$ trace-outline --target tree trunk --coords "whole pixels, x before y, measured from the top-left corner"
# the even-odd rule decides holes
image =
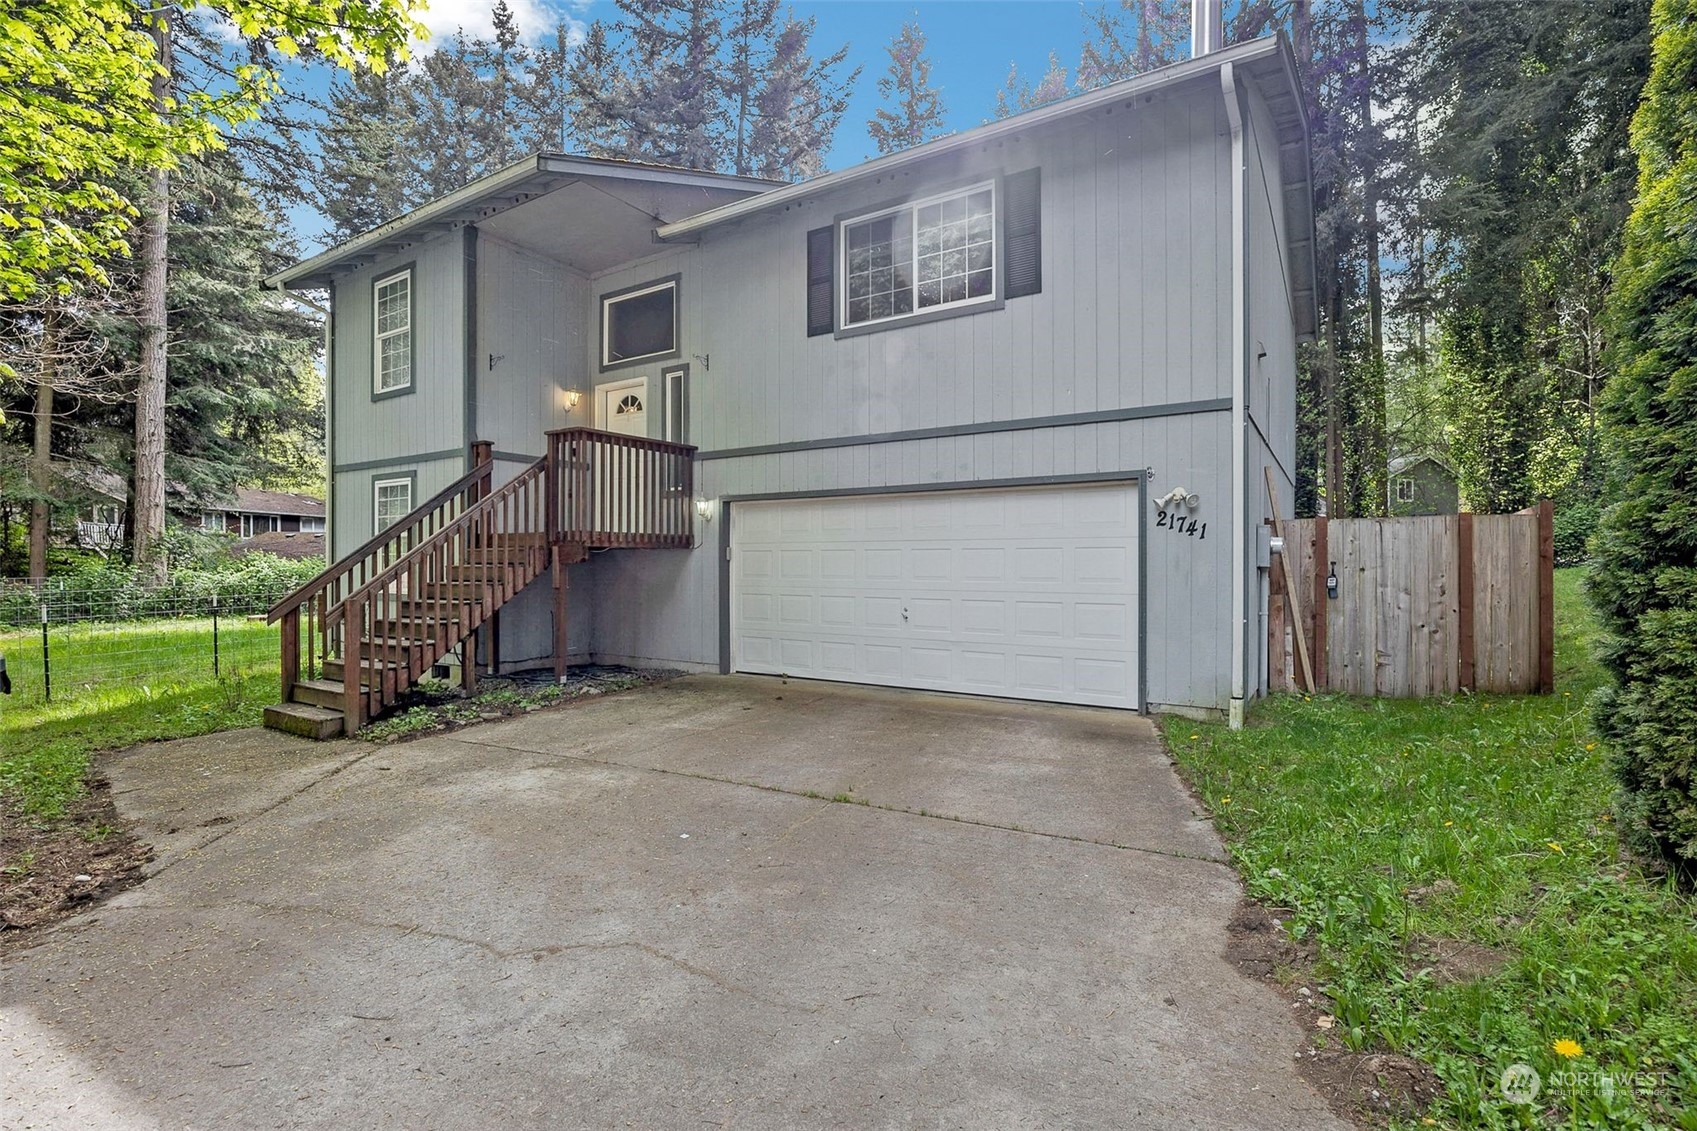
[[[165,408],[167,377],[167,317],[166,294],[168,225],[170,210],[169,173],[162,169],[151,173],[140,251],[141,270],[140,297],[141,343],[135,417],[133,561],[153,581],[163,582],[165,567],[159,544],[165,529]],[[173,12],[167,8],[157,16],[152,32],[163,73],[153,79],[155,105],[163,112],[169,95]]]
[[[1353,14],[1360,78],[1358,85],[1358,110],[1361,134],[1358,144],[1366,159],[1362,161],[1366,283],[1369,312],[1369,342],[1367,402],[1360,407],[1366,416],[1365,482],[1361,494],[1362,510],[1376,515],[1388,513],[1387,389],[1388,385],[1384,352],[1384,311],[1380,261],[1379,189],[1377,171],[1381,148],[1377,143],[1378,128],[1373,119],[1373,76],[1367,30],[1367,15],[1364,0],[1358,0]]]
[[[36,495],[30,506],[28,577],[43,578],[47,575],[47,554],[50,536],[52,509],[49,493],[52,484],[51,441],[54,397],[54,359],[56,355],[58,315],[55,308],[49,307],[43,318],[41,370],[37,386],[34,413],[34,440],[31,464],[31,479]]]

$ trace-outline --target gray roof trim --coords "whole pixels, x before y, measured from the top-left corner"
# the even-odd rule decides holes
[[[849,168],[711,209],[684,220],[657,228],[656,236],[663,241],[690,236],[717,225],[814,196],[992,140],[1090,112],[1132,98],[1214,74],[1227,62],[1246,67],[1288,53],[1280,38],[1269,36],[1171,65],[1070,98],[875,159]],[[1294,65],[1288,70],[1294,85]],[[1258,75],[1266,68],[1251,68]]]
[[[608,159],[543,153],[530,156],[264,279],[267,288],[322,287],[337,274],[370,265],[380,257],[504,211],[573,181],[589,178],[712,188],[744,188],[753,193],[773,187],[771,181]]]

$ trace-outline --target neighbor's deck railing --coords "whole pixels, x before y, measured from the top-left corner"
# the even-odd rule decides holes
[[[693,541],[693,446],[584,428],[548,432],[548,475],[553,487],[550,533],[554,541],[581,543],[592,548],[631,547],[689,547]]]

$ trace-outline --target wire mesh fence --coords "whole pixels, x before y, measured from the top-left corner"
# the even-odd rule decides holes
[[[44,582],[0,582],[0,647],[12,692],[0,700],[0,709],[92,701],[115,689],[158,689],[255,674],[279,668],[278,629],[264,622],[273,598],[265,594],[199,594],[120,587],[96,589],[48,580]]]

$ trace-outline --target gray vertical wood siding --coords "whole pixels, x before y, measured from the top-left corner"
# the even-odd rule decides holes
[[[479,240],[472,372],[477,434],[508,454],[540,455],[545,429],[593,422],[595,384],[648,376],[652,435],[662,432],[664,363],[600,371],[599,296],[675,274],[680,277],[680,361],[689,365],[691,440],[700,450],[696,492],[707,499],[1146,473],[1146,679],[1150,705],[1224,709],[1230,696],[1231,586],[1242,585],[1251,622],[1248,686],[1256,686],[1260,576],[1251,551],[1244,575],[1235,577],[1230,553],[1233,491],[1245,491],[1249,525],[1268,514],[1261,469],[1271,465],[1287,515],[1294,454],[1295,349],[1276,135],[1264,104],[1251,92],[1245,154],[1249,415],[1245,482],[1232,483],[1231,146],[1217,77],[1032,133],[1018,134],[702,232],[697,242],[660,247],[641,261],[587,277],[556,261],[493,237]],[[842,337],[805,335],[805,233],[847,215],[1034,167],[1042,168],[1043,292],[976,313]],[[413,249],[419,342],[415,395],[370,402],[370,280],[392,263],[352,275],[337,288],[336,463],[400,461],[465,443],[464,245],[458,232]],[[572,570],[572,651],[604,661],[717,668],[722,654],[722,524],[735,521],[735,502],[698,528],[697,550],[609,551]],[[543,660],[548,647],[548,605],[539,586],[503,614],[503,661]],[[1152,498],[1180,485],[1198,495],[1207,538],[1172,537],[1156,528]],[[337,475],[337,529],[363,538],[370,528],[369,470]],[[418,463],[420,499],[461,473],[463,460]],[[1147,418],[1091,420],[973,432],[977,425],[1147,411]],[[565,411],[565,389],[585,393],[576,412]],[[546,195],[520,208],[556,208]]]

